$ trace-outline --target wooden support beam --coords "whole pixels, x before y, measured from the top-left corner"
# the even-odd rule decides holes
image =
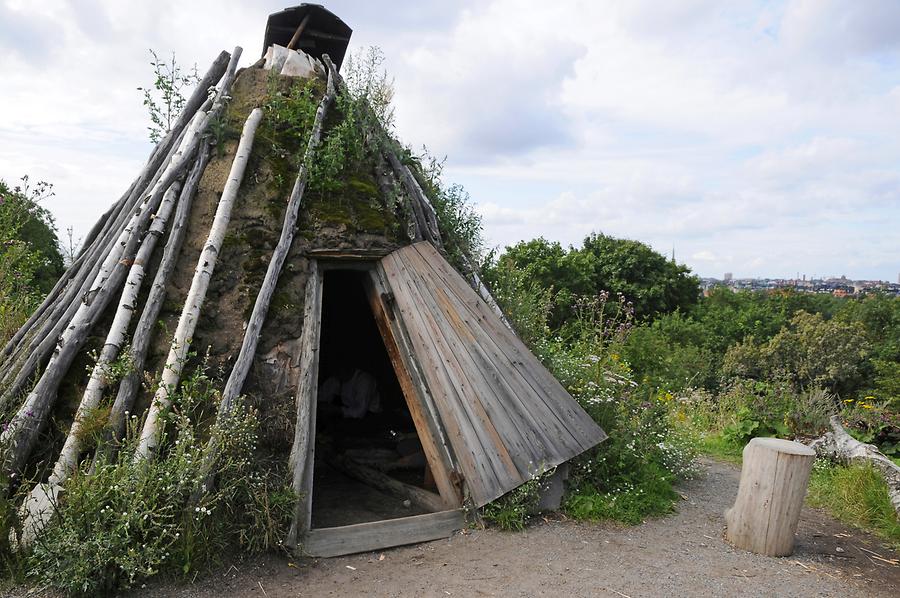
[[[449,537],[454,531],[464,528],[466,523],[463,509],[458,509],[422,515],[330,528],[311,529],[304,539],[302,549],[305,554],[318,557],[332,557],[433,540]]]
[[[393,496],[402,500],[408,500],[413,504],[423,509],[433,512],[438,512],[447,508],[441,496],[418,487],[407,484],[371,467],[361,464],[348,457],[339,455],[332,455],[327,458],[327,463],[337,469],[355,479],[377,489],[382,490]]]
[[[395,331],[395,327],[399,326],[393,315],[391,306],[385,304],[384,298],[390,296],[379,280],[377,273],[373,271],[364,281],[367,297],[412,418],[434,479],[446,507],[456,507],[462,505],[458,489],[453,481],[451,461],[446,447],[439,444],[438,424],[428,412],[425,406],[424,391],[421,380],[415,381],[411,373],[414,369],[413,357],[411,353],[403,349],[397,339],[399,331]]]
[[[301,22],[295,31],[292,37],[287,46],[287,50],[294,50],[298,41],[306,27],[310,19],[311,14],[307,14],[301,21]]]
[[[292,473],[292,488],[298,496],[292,521],[285,543],[290,548],[296,547],[298,538],[310,529],[311,523],[315,437],[316,409],[322,305],[321,301],[323,280],[316,261],[313,259],[305,294],[303,327],[300,348],[301,354],[299,366],[301,374],[297,392],[295,434],[291,452],[289,468]]]

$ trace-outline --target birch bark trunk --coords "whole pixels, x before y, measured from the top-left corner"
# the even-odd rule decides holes
[[[262,110],[257,108],[252,111],[245,124],[235,157],[206,242],[200,257],[184,307],[170,349],[159,386],[148,411],[135,452],[134,460],[138,462],[148,459],[158,446],[162,430],[161,414],[171,405],[171,394],[178,385],[191,341],[230,218],[232,209],[246,168],[256,131],[262,116]]]
[[[168,242],[134,333],[130,352],[131,370],[120,383],[117,395],[110,412],[109,420],[98,450],[98,454],[111,454],[114,442],[121,438],[125,430],[126,417],[132,410],[144,369],[153,329],[163,305],[167,287],[175,268],[185,236],[187,225],[196,191],[209,159],[209,147],[205,145],[183,187]]]

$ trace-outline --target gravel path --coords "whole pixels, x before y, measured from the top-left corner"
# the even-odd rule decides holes
[[[470,530],[443,541],[347,557],[291,563],[276,556],[237,564],[189,585],[163,584],[147,588],[135,596],[205,597],[384,596],[624,596],[635,598],[642,596],[900,596],[900,566],[880,561],[900,558],[874,537],[839,524],[820,511],[804,508],[795,555],[785,558],[767,558],[734,549],[722,540],[724,510],[732,504],[737,490],[739,471],[732,465],[704,461],[705,474],[681,487],[684,498],[676,514],[634,527],[582,523],[556,518],[538,522],[521,533],[506,533],[493,530]]]

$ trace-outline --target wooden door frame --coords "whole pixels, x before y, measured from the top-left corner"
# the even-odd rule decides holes
[[[296,423],[308,431],[308,447],[305,455],[302,480],[295,488],[299,495],[294,527],[288,546],[299,543],[303,551],[314,556],[331,556],[372,549],[367,547],[372,541],[367,535],[374,529],[397,530],[383,539],[390,543],[384,547],[439,538],[460,527],[459,522],[464,520],[461,509],[462,501],[459,477],[453,465],[453,456],[430,400],[430,396],[401,324],[393,312],[388,291],[378,262],[371,259],[342,259],[329,256],[312,260],[314,281],[309,284],[306,296],[319,304],[305,307],[306,314],[316,314],[314,321],[304,321],[304,328],[311,326],[308,336],[310,340],[303,350],[312,352],[309,371],[316,379],[301,385],[297,392],[298,414],[305,411],[308,419]],[[312,528],[313,471],[315,462],[316,409],[321,332],[321,320],[325,273],[333,270],[354,270],[368,273],[363,279],[363,286],[371,309],[409,410],[438,490],[434,497],[444,510],[424,515],[328,528]],[[412,528],[404,521],[416,518],[434,523],[419,529],[416,533],[403,531]],[[305,410],[299,408],[304,401],[309,407]],[[354,543],[351,539],[358,536],[360,541]]]

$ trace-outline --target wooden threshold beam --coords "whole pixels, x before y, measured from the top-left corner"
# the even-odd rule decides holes
[[[456,509],[421,515],[329,528],[311,529],[302,540],[302,551],[309,556],[320,557],[331,557],[357,553],[439,539],[449,537],[454,531],[464,528],[466,524],[464,510]]]

